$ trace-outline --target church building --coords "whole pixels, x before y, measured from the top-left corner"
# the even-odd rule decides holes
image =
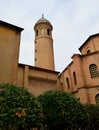
[[[42,16],[43,17],[39,19],[34,26],[35,35],[34,44],[35,49],[34,51],[35,55],[34,62],[34,66],[27,65],[18,63],[19,58],[19,54],[20,44],[21,33],[24,29],[11,24],[0,20],[0,73],[0,83],[6,82],[4,83],[6,83],[18,85],[28,89],[28,91],[32,93],[37,96],[48,90],[59,89],[67,92],[72,93],[83,103],[95,103],[93,104],[99,103],[99,34],[95,34],[91,36],[83,43],[79,49],[81,54],[73,54],[72,58],[72,62],[61,72],[59,72],[55,71],[54,56],[53,44],[53,40],[52,33],[53,27],[49,21]]]

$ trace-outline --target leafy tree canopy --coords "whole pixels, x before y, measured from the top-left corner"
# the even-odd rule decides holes
[[[48,126],[50,128],[48,129],[60,130],[58,129],[64,130],[66,128],[71,129],[86,128],[88,125],[88,115],[83,105],[71,94],[61,91],[55,90],[51,90],[53,91],[48,91],[38,97],[39,102],[41,103],[43,114],[44,124]]]
[[[5,128],[9,128],[9,129],[13,127],[19,129],[19,128],[34,127],[38,126],[40,123],[40,108],[36,99],[36,98],[25,89],[24,88],[13,85],[5,84],[0,84],[0,128],[5,127]]]
[[[89,115],[90,124],[90,128],[88,129],[93,130],[98,130],[99,128],[99,104],[95,105],[96,104],[86,104],[85,106],[87,111]]]

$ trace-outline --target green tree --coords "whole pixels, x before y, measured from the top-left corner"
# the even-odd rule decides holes
[[[40,117],[41,119],[40,112],[40,108],[39,104],[34,96],[31,94],[25,89],[24,88],[13,85],[5,84],[0,84],[0,128],[3,128],[12,129],[10,128],[19,129],[17,130],[27,128],[36,127],[40,125]]]
[[[99,128],[99,104],[95,105],[96,104],[86,104],[85,106],[87,111],[89,115],[90,125],[89,126],[89,130],[98,130]]]
[[[71,94],[61,91],[55,90],[51,90],[53,91],[48,91],[38,97],[38,99],[42,107],[43,115],[43,121],[44,125],[48,127],[50,130],[54,129],[55,130],[57,130],[72,129],[87,128],[88,124],[88,115],[86,111],[84,106]]]

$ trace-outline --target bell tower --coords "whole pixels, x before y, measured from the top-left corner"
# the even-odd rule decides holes
[[[36,67],[45,68],[43,69],[53,70],[53,71],[55,70],[54,61],[54,56],[53,45],[52,30],[53,28],[51,24],[48,20],[44,18],[44,15],[41,16],[43,17],[39,19],[36,23],[34,27],[35,35],[35,60],[34,62]]]

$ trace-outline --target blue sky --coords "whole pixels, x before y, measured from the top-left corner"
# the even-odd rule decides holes
[[[44,14],[44,17],[50,21],[53,26],[53,39],[54,51],[55,63],[55,67],[57,71],[61,71],[72,61],[71,56],[75,53],[80,53],[78,49],[90,35],[97,33],[99,33],[99,0],[0,0],[0,19],[4,21],[15,25],[24,28],[24,30],[21,35],[20,55],[19,60],[20,63],[31,65],[34,65],[34,32],[33,28],[38,19],[41,18],[42,14]]]

